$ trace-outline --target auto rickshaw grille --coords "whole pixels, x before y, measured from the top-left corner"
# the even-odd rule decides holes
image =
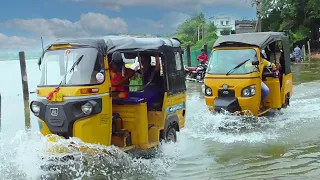
[[[235,91],[231,89],[219,89],[218,92],[218,96],[221,97],[235,97]]]

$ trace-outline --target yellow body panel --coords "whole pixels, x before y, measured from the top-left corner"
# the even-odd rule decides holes
[[[292,73],[290,73],[286,75],[283,75],[282,80],[281,96],[281,101],[283,105],[285,102],[285,98],[287,93],[289,93],[289,97],[291,97],[293,92],[292,91],[293,87],[293,83],[292,78],[293,80]]]
[[[241,93],[243,88],[253,85],[256,85],[256,89],[261,89],[261,81],[260,77],[258,73],[254,73],[249,76],[250,75],[238,75],[220,76],[220,77],[212,75],[206,75],[205,79],[204,84],[212,89],[213,95],[211,96],[206,96],[205,99],[207,106],[212,107],[214,106],[214,101],[218,96],[218,90],[221,89],[223,84],[228,84],[229,88],[234,90],[235,91],[235,95],[238,99],[240,105],[243,110],[248,110],[252,112],[253,114],[257,114],[258,111],[261,98],[261,91],[257,90],[255,96],[249,97],[241,97]],[[256,75],[255,79],[254,75]]]
[[[41,134],[43,134],[45,136],[52,134],[52,133],[49,129],[45,122],[42,120],[38,118],[38,121],[40,129]]]
[[[78,138],[85,142],[89,143],[100,144],[107,146],[111,145],[112,122],[112,118],[111,106],[108,104],[111,104],[111,99],[109,96],[105,96],[103,97],[102,98],[103,105],[102,112],[101,113],[90,117],[78,120],[74,123],[73,130],[73,136]]]
[[[123,129],[125,129],[131,132],[132,144],[135,144],[137,148],[144,149],[150,148],[149,146],[148,129],[147,108],[146,103],[139,103],[141,104],[129,105],[113,105],[113,113],[118,113],[122,119],[123,121]]]
[[[181,93],[176,95],[168,96],[167,92],[165,95],[163,107],[164,112],[165,110],[166,116],[172,114],[168,112],[168,109],[171,107],[179,105],[183,105],[183,108],[181,108],[171,113],[175,113],[178,117],[179,121],[179,128],[183,128],[185,125],[185,117],[186,99],[186,93]]]
[[[282,104],[281,103],[280,85],[279,78],[266,78],[266,81],[263,82],[269,87],[270,92],[266,99],[264,103],[264,105],[273,109],[281,108]]]

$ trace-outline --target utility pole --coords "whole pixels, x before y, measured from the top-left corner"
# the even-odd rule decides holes
[[[200,39],[200,24],[198,27],[198,42]]]
[[[203,24],[202,27],[202,36],[203,46],[205,44],[205,40],[204,36],[205,32],[205,24]]]
[[[257,32],[261,32],[261,14],[262,10],[261,5],[261,0],[254,0],[254,2],[256,6],[257,16],[256,31]]]

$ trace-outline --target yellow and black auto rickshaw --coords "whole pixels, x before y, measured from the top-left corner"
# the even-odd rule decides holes
[[[290,60],[289,39],[283,32],[259,32],[257,33],[252,33],[236,34],[225,36],[218,38],[214,45],[209,60],[208,68],[206,74],[204,84],[205,101],[208,107],[215,112],[228,111],[232,113],[237,112],[249,112],[255,116],[260,116],[272,109],[279,109],[287,107],[292,93],[292,73],[290,69]],[[262,86],[266,85],[270,92],[264,91],[266,99],[261,104],[262,96]],[[273,62],[278,71],[272,71],[270,68]],[[264,66],[267,64],[269,67]]]
[[[114,145],[125,151],[133,149],[145,150],[158,146],[161,140],[176,142],[176,132],[183,128],[185,123],[186,91],[181,47],[179,39],[147,38],[141,38],[125,36],[107,36],[100,39],[84,39],[60,40],[48,46],[39,61],[39,67],[41,67],[41,79],[37,91],[37,100],[30,102],[31,111],[38,119],[40,131],[44,136],[51,135],[64,139],[75,137],[86,143],[108,146]],[[141,55],[158,55],[161,60],[161,66],[163,73],[158,76],[143,78],[144,83],[140,91],[129,92],[129,98],[112,98],[113,90],[110,79],[109,63],[114,52],[119,52],[125,57],[132,59],[138,58],[141,64]],[[151,100],[146,98],[148,93],[154,93]],[[57,141],[54,137],[52,141]]]

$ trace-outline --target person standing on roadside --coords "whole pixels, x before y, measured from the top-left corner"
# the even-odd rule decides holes
[[[299,63],[301,59],[301,50],[297,44],[295,48],[294,47],[294,52],[296,63]]]

